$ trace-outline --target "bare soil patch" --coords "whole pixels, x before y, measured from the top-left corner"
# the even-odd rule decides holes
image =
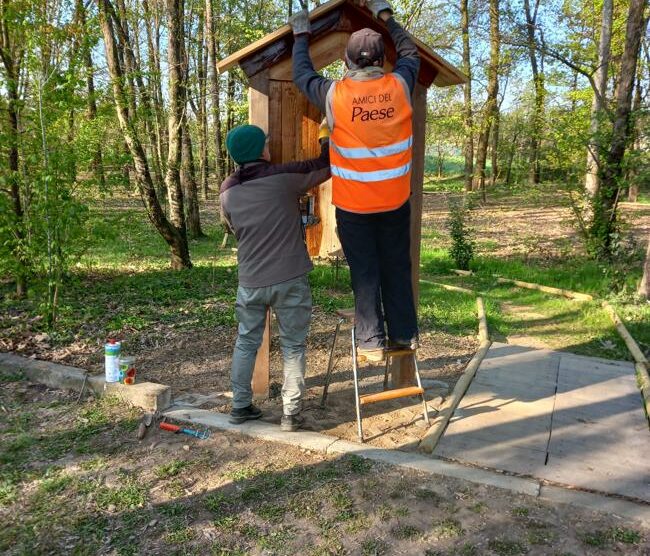
[[[533,498],[456,480],[412,472],[351,457],[333,457],[217,431],[206,441],[154,430],[141,443],[135,439],[138,414],[112,400],[87,401],[78,406],[68,394],[4,376],[0,393],[0,514],[0,550],[4,555],[33,554],[200,554],[239,555],[412,554],[443,555],[572,554],[576,556],[599,554],[641,555],[650,553],[649,531],[633,522],[568,506],[547,504]]]

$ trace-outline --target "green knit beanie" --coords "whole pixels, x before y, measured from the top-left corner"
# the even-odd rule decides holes
[[[234,128],[227,134],[226,141],[226,146],[229,154],[237,164],[242,164],[260,159],[263,152],[266,139],[266,135],[260,127],[253,125],[241,125]]]

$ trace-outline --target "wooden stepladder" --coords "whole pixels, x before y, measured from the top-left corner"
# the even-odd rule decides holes
[[[329,361],[321,403],[324,407],[327,396],[332,372],[335,365],[335,349],[341,326],[346,320],[351,320],[353,324],[351,331],[351,344],[357,428],[359,442],[364,443],[361,406],[383,401],[414,396],[420,396],[423,408],[423,416],[426,423],[430,424],[425,397],[417,364],[417,350],[409,348],[386,349],[386,360],[383,384],[383,391],[367,394],[359,394],[359,360],[357,352],[355,327],[353,310],[341,310],[336,312],[339,318],[335,331],[330,353]],[[395,358],[412,358],[416,385],[388,389],[388,383],[389,368]]]

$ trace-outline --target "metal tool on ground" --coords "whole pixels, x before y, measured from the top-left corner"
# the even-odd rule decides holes
[[[150,429],[153,422],[160,419],[160,415],[157,411],[153,413],[149,412],[144,413],[139,424],[137,436],[139,440],[144,439]]]
[[[187,428],[183,428],[177,425],[174,425],[170,423],[162,422],[160,425],[160,429],[176,433],[180,433],[195,437],[199,439],[204,440],[210,437],[211,431],[208,429],[201,431],[196,430]]]
[[[424,389],[422,385],[417,363],[417,349],[407,348],[387,349],[384,379],[383,384],[383,391],[369,394],[359,394],[359,376],[358,359],[356,343],[356,335],[354,323],[354,309],[345,309],[336,311],[339,317],[333,339],[323,393],[320,406],[325,406],[331,375],[336,363],[335,352],[336,345],[341,325],[347,320],[352,322],[351,337],[353,373],[357,422],[357,431],[359,442],[364,443],[362,421],[361,406],[373,403],[406,397],[420,396],[423,408],[423,415],[426,425],[430,424]],[[388,376],[391,360],[396,357],[412,357],[417,385],[392,389],[388,389]]]

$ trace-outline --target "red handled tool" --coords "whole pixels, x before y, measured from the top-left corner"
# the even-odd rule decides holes
[[[165,422],[160,422],[160,429],[170,431],[170,432],[186,434],[201,439],[206,439],[210,437],[210,431],[211,430],[207,429],[203,432],[191,429],[185,428]]]

